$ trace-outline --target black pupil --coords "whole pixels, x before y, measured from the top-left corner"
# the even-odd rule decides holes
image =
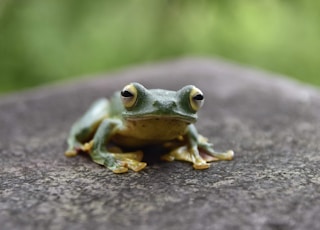
[[[200,94],[197,95],[192,98],[195,100],[203,100],[204,98],[204,96]]]
[[[123,90],[125,91],[121,91],[121,96],[126,97],[133,97],[133,94],[127,90]]]

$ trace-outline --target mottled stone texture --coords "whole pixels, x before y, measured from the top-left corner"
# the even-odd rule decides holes
[[[215,60],[201,59],[182,59],[161,64],[147,65],[76,82],[47,87],[0,98],[0,229],[139,229],[265,229],[320,229],[320,176],[319,171],[320,151],[320,91],[274,75]],[[97,97],[108,96],[130,81],[138,81],[152,88],[178,89],[186,84],[195,84],[205,93],[206,101],[197,124],[199,131],[210,138],[218,150],[235,149],[235,161],[214,163],[209,170],[195,171],[190,164],[181,162],[154,162],[141,172],[117,175],[94,163],[84,155],[67,159],[63,154],[66,145],[65,140],[70,126],[88,107]]]

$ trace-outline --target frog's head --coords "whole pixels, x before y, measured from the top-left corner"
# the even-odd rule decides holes
[[[190,85],[186,86],[177,91],[172,91],[160,89],[147,89],[139,83],[131,83],[124,87],[121,93],[121,97],[124,108],[125,108],[122,114],[123,118],[127,120],[156,119],[172,119],[185,122],[189,124],[194,123],[197,119],[197,111],[202,107],[204,100],[203,94],[197,87]]]

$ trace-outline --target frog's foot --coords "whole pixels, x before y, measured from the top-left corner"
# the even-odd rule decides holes
[[[78,153],[79,152],[75,149],[69,149],[67,150],[66,150],[64,154],[65,154],[65,156],[69,157],[73,157],[77,155]]]
[[[230,150],[226,152],[217,152],[213,149],[213,145],[207,141],[209,140],[201,135],[199,135],[198,140],[198,146],[200,153],[201,157],[208,162],[218,161],[223,160],[232,160],[234,157],[234,152],[231,150]]]
[[[65,151],[64,155],[65,153],[65,156],[70,157],[74,157],[78,155],[82,150],[83,146],[82,145],[80,146],[71,148],[66,151]]]
[[[228,161],[233,159],[234,157],[234,152],[231,150],[230,150],[226,152],[204,151],[201,148],[200,150],[200,154],[203,159],[207,162],[211,162],[223,160]]]
[[[226,152],[217,152],[212,148],[212,144],[209,143],[205,141],[206,142],[202,142],[198,143],[198,145],[201,157],[207,162],[210,162],[224,160],[232,160],[234,157],[234,152],[231,150],[230,150]]]
[[[89,152],[93,146],[93,141],[86,143],[82,145],[82,144],[79,143],[74,147],[69,148],[66,152],[65,150],[65,156],[69,157],[73,157],[77,155],[79,154],[77,153],[84,152]]]
[[[93,161],[101,165],[104,165],[115,173],[124,173],[128,171],[128,169],[130,169],[136,172],[140,171],[148,165],[144,162],[141,162],[141,161],[143,157],[143,152],[141,151],[135,151],[137,152],[123,153],[107,153],[101,154],[97,157],[92,156]]]
[[[173,150],[169,153],[162,156],[162,159],[168,161],[180,160],[189,162],[193,163],[194,170],[195,169],[206,169],[210,167],[210,164],[209,164],[201,157],[197,148],[189,148],[186,146],[181,146]]]

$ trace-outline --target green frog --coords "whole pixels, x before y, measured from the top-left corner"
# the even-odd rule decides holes
[[[115,173],[125,173],[130,169],[134,171],[139,171],[146,167],[146,163],[142,162],[143,154],[142,149],[147,146],[154,146],[159,145],[168,150],[162,155],[162,159],[168,161],[180,160],[193,163],[193,169],[206,169],[210,166],[209,162],[221,160],[232,160],[234,156],[234,152],[230,150],[226,152],[216,152],[206,138],[199,134],[194,124],[197,119],[197,113],[204,103],[204,96],[200,89],[192,85],[186,86],[177,91],[173,91],[160,89],[147,89],[142,85],[138,83],[130,83],[123,88],[121,92],[116,92],[110,100],[104,99],[97,100],[81,118],[72,126],[68,140],[68,148],[64,155],[71,157],[76,155],[80,152],[87,152],[90,156],[92,160],[98,164],[103,165]]]

